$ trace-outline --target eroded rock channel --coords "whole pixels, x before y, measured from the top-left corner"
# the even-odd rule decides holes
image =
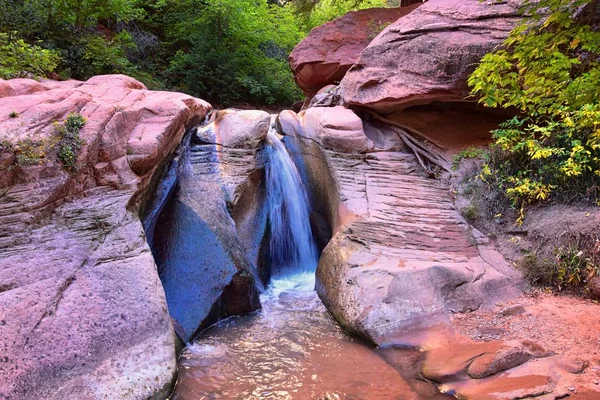
[[[326,309],[315,291],[315,276],[319,254],[332,237],[332,229],[340,224],[336,210],[341,206],[336,181],[319,182],[314,160],[309,163],[302,137],[285,136],[286,148],[275,129],[275,118],[259,111],[217,111],[207,124],[190,131],[170,166],[165,171],[154,200],[149,204],[145,224],[176,332],[189,344],[180,357],[179,375],[173,399],[213,398],[246,399],[368,398],[412,399],[444,397],[435,386],[416,380],[419,354],[407,350],[408,365],[389,361],[399,357],[398,350],[380,351],[345,332]],[[327,156],[323,152],[316,160],[330,180]],[[328,189],[320,194],[314,191],[317,186]],[[386,386],[378,385],[380,379],[386,379]]]

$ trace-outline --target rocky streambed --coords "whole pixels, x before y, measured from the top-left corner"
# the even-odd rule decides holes
[[[456,151],[490,140],[489,130],[504,118],[462,102],[467,94],[466,78],[480,57],[503,40],[517,20],[517,2],[433,0],[387,19],[393,22],[375,37],[356,35],[347,47],[328,48],[324,38],[333,32],[341,44],[371,20],[356,13],[314,31],[291,57],[296,79],[309,97],[300,113],[287,110],[274,117],[262,111],[223,110],[210,114],[210,104],[183,94],[147,90],[140,82],[122,75],[97,76],[85,82],[18,79],[0,82],[0,399],[128,399],[167,398],[177,378],[177,358],[185,342],[197,341],[182,353],[176,398],[212,392],[235,398],[222,387],[230,384],[242,398],[288,398],[273,389],[292,386],[303,399],[326,395],[341,398],[433,398],[439,390],[469,399],[592,398],[599,396],[594,381],[600,367],[595,324],[582,322],[598,305],[570,302],[567,309],[543,299],[538,304],[525,295],[528,286],[497,250],[494,241],[470,225],[456,209],[450,185],[423,170],[423,157],[434,154],[447,162]],[[278,291],[273,274],[272,225],[267,168],[269,135],[281,137],[307,190],[308,222],[319,258],[314,277],[319,302],[310,288],[294,285]],[[86,118],[75,164],[67,169],[57,159],[57,127],[73,112]],[[575,343],[561,330],[559,344],[549,344],[552,332],[535,326],[567,321],[589,352],[573,351]],[[373,387],[374,374],[391,384],[388,388]],[[299,370],[299,382],[284,372]],[[248,337],[263,339],[259,346]]]

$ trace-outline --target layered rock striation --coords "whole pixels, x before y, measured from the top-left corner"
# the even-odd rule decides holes
[[[164,396],[176,374],[175,336],[167,308],[164,291],[138,215],[139,206],[145,199],[158,173],[178,146],[186,130],[200,121],[212,107],[208,103],[183,94],[148,91],[140,82],[122,75],[96,76],[85,82],[74,81],[58,82],[20,79],[0,82],[0,160],[0,354],[0,397],[7,399],[30,399],[99,398],[138,399]],[[88,120],[79,133],[82,145],[71,168],[65,168],[56,158],[60,146],[58,129],[70,113],[78,113]]]

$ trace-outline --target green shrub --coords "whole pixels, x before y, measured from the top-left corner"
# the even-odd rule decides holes
[[[57,67],[60,61],[60,57],[57,52],[51,50],[47,50],[35,45],[31,45],[20,39],[11,39],[8,34],[0,32],[0,78],[7,79],[23,77],[30,73],[37,76],[44,76],[54,71]]]
[[[24,166],[28,166],[41,164],[45,158],[48,152],[48,145],[45,141],[29,139],[29,138],[18,141],[16,145],[13,149],[16,153],[17,164]]]
[[[592,28],[599,26],[600,18],[595,5],[588,0],[542,0],[538,2],[526,1],[523,10],[532,16],[512,31],[503,47],[485,56],[469,80],[473,93],[483,105],[490,107],[517,107],[522,116],[512,118],[493,131],[495,141],[490,162],[484,166],[481,177],[504,192],[513,205],[521,210],[519,222],[523,219],[525,205],[545,200],[553,196],[563,200],[576,198],[598,201],[600,176],[600,34]]]
[[[65,169],[71,171],[75,169],[79,150],[84,143],[79,134],[80,129],[85,125],[86,119],[82,116],[80,114],[72,113],[67,118],[63,124],[56,124],[57,128],[59,140],[58,143],[57,157]]]
[[[453,156],[453,161],[452,168],[457,169],[463,159],[472,159],[485,157],[486,153],[483,149],[471,146],[463,150]]]
[[[555,288],[559,290],[580,287],[595,276],[600,276],[600,241],[596,238],[581,235],[561,238],[561,244],[555,247],[552,253],[543,255],[537,252],[540,250],[528,252],[517,262],[517,266],[523,271],[524,275],[531,283]]]

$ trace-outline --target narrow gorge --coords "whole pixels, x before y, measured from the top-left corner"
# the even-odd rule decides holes
[[[564,298],[533,290],[506,250],[508,245],[485,228],[478,229],[462,205],[469,162],[455,157],[467,149],[488,146],[497,127],[515,110],[486,109],[470,99],[467,78],[481,58],[501,44],[519,21],[518,1],[431,0],[406,7],[357,11],[313,29],[289,56],[295,80],[306,96],[303,105],[273,113],[256,109],[215,109],[205,101],[182,93],[148,90],[142,82],[124,75],[98,75],[86,81],[18,78],[0,81],[0,400],[124,399],[328,399],[460,399],[479,400],[600,398],[599,304],[578,298]],[[74,138],[78,151],[73,165],[66,167],[59,149],[74,115],[83,118]],[[586,209],[580,213],[598,226],[600,213]],[[524,230],[511,230],[510,238],[528,236]],[[382,26],[379,34],[370,33],[374,19]]]

